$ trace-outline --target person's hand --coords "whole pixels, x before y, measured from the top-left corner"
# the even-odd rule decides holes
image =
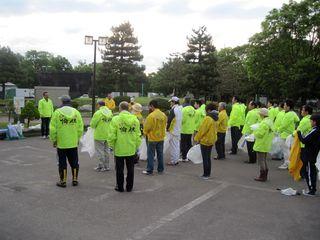
[[[53,142],[53,147],[56,148],[57,146],[57,142],[55,142],[57,141]]]

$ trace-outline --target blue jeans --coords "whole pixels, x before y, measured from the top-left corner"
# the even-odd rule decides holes
[[[154,166],[154,162],[155,152],[157,153],[158,166],[157,170],[158,172],[162,172],[164,171],[163,154],[163,149],[164,143],[163,141],[157,142],[150,142],[150,140],[147,144],[147,172],[152,173],[153,171]]]
[[[203,160],[203,176],[208,177],[210,177],[211,173],[211,155],[212,147],[214,146],[206,146],[201,144],[200,146]]]

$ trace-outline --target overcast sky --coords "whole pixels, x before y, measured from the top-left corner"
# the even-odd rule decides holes
[[[203,25],[207,26],[208,32],[212,35],[214,45],[219,49],[225,47],[233,47],[246,43],[249,37],[260,30],[260,24],[269,11],[275,8],[279,8],[289,0],[0,0],[0,46],[8,46],[14,51],[22,54],[31,49],[47,51],[56,55],[61,55],[67,58],[75,66],[79,60],[84,60],[88,63],[93,62],[93,46],[84,45],[84,35],[103,36],[110,36],[112,26],[116,26],[126,21],[130,22],[133,26],[141,48],[141,52],[144,56],[143,63],[146,67],[147,72],[156,71],[171,53],[186,51],[186,37],[192,33],[192,29]],[[97,60],[101,61],[99,53]]]

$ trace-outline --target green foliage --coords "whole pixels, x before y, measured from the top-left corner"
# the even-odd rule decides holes
[[[123,101],[125,101],[129,103],[130,101],[130,97],[128,96],[116,96],[118,97],[114,97],[114,99],[116,106],[120,106],[118,105]]]
[[[73,100],[72,102],[71,100],[71,106],[76,109],[78,109],[79,105],[79,103],[78,102]]]
[[[78,65],[75,66],[73,70],[76,72],[83,73],[89,73],[93,72],[93,64],[87,64],[86,61],[80,61],[79,60]]]
[[[138,62],[142,61],[143,57],[140,53],[138,43],[138,39],[134,35],[134,30],[129,22],[126,22],[111,28],[112,34],[108,39],[106,46],[106,50],[103,51],[102,60],[103,58],[103,66],[99,74],[98,81],[101,87],[98,91],[105,93],[114,91],[121,92],[139,91],[142,83],[146,81],[146,77],[144,73],[145,67],[142,65],[138,65]]]
[[[75,98],[77,99],[73,99],[73,102],[77,103],[79,107],[80,106],[87,105],[91,105],[92,103],[92,98]]]
[[[21,113],[21,118],[23,119],[27,119],[27,129],[29,126],[31,121],[35,119],[39,119],[40,117],[39,111],[38,110],[36,106],[35,107],[35,102],[30,100],[31,101],[27,101],[24,108],[22,108]]]

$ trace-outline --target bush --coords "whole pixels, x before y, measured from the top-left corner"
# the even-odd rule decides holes
[[[154,101],[155,99],[158,103],[159,109],[164,112],[165,112],[169,111],[171,107],[170,108],[170,104],[167,99],[159,98],[155,98]]]
[[[123,101],[125,101],[129,103],[130,101],[130,97],[128,96],[116,96],[118,97],[114,97],[114,99],[116,106],[120,106],[118,105]]]
[[[79,105],[78,101],[73,101],[75,100],[71,101],[71,106],[76,109],[78,109]]]
[[[92,99],[90,98],[75,98],[77,99],[73,99],[72,101],[77,103],[78,105],[79,106],[88,105],[92,104]]]
[[[32,101],[27,101],[24,108],[22,108],[21,113],[21,118],[23,119],[27,119],[27,129],[29,126],[31,121],[35,119],[39,119],[40,117],[39,111],[38,110],[35,105],[35,103],[32,99]]]

